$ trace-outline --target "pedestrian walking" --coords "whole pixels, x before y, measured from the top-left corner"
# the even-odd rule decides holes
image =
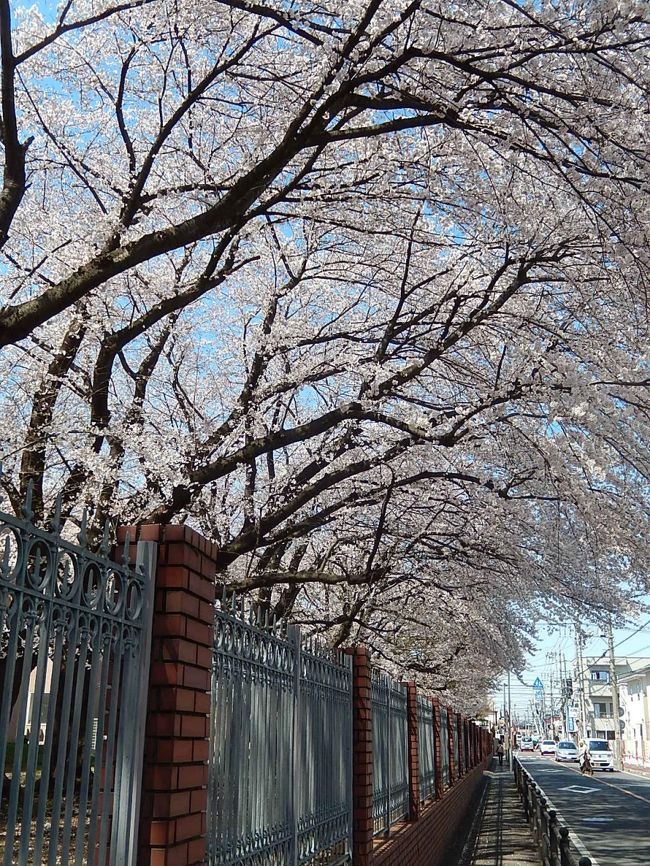
[[[497,745],[496,753],[499,761],[499,766],[503,766],[504,748],[503,744],[500,740]]]

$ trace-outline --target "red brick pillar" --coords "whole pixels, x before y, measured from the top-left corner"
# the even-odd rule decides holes
[[[458,717],[459,740],[461,744],[461,748],[459,753],[460,767],[460,776],[465,775],[467,771],[467,761],[466,720],[459,712]]]
[[[155,579],[155,599],[140,822],[139,866],[191,866],[204,863],[206,835],[208,732],[210,707],[213,625],[217,547],[189,527],[152,525],[140,527],[140,539],[159,541],[158,564]],[[133,538],[135,528],[129,528]]]
[[[465,761],[465,751],[464,728],[464,721],[462,716],[459,712],[456,716],[456,722],[458,735],[459,751],[459,764],[457,772],[459,778],[466,772]]]
[[[442,710],[447,713],[447,730],[448,738],[449,760],[449,778],[450,784],[451,786],[458,777],[455,756],[453,732],[453,727],[455,723],[455,718],[451,709],[448,707]]]
[[[372,728],[371,669],[367,647],[358,646],[348,651],[353,657],[353,859],[355,866],[372,866],[373,856],[373,773]]]
[[[410,800],[409,813],[409,820],[414,821],[419,818],[421,805],[420,800],[419,757],[417,699],[417,690],[415,682],[406,682],[407,690],[407,717],[408,739],[409,783],[409,796]]]
[[[441,710],[438,698],[432,698],[433,712],[434,755],[435,789],[435,796],[436,800],[440,799],[443,795],[442,760],[441,731]]]
[[[476,734],[477,731],[476,726],[473,722],[469,722],[469,730],[470,752],[470,756],[469,765],[472,769],[476,765],[477,761]]]

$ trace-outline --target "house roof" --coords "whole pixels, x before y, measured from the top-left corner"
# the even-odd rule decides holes
[[[637,672],[645,670],[650,667],[650,657],[634,657],[616,656],[616,671],[619,678]],[[605,656],[598,657],[583,658],[584,666],[587,669],[596,669],[609,670],[609,659]],[[629,669],[625,671],[620,671],[621,667]]]
[[[650,674],[650,663],[646,662],[643,666],[633,670],[628,673],[622,674],[618,676],[618,681],[628,681],[636,679],[641,679],[646,676]]]

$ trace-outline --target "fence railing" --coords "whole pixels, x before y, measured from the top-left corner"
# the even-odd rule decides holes
[[[57,512],[48,532],[32,525],[29,499],[20,518],[0,514],[0,866],[126,866],[163,860],[183,866],[206,859],[209,866],[348,866],[354,853],[372,859],[376,834],[387,840],[396,821],[416,822],[433,807],[420,805],[440,797],[489,754],[489,735],[456,716],[466,742],[472,735],[479,746],[461,767],[449,759],[448,709],[419,695],[414,683],[400,684],[372,669],[366,648],[357,646],[343,654],[301,641],[298,629],[270,627],[253,609],[214,604],[215,546],[186,526],[123,527],[118,532],[125,544],[119,563],[108,557],[108,534],[97,551],[89,546],[83,524],[77,544],[61,536]]]
[[[542,791],[516,757],[513,764],[513,770],[517,787],[527,820],[530,824],[540,856],[542,866],[592,866],[590,857],[581,857],[571,848],[569,828],[559,825],[555,811],[548,808],[548,803]]]
[[[137,568],[109,559],[107,532],[98,552],[88,548],[84,522],[76,544],[61,537],[57,507],[50,532],[32,525],[29,494],[20,519],[0,512],[0,840],[1,866],[71,863],[85,866],[135,863],[139,796],[145,721],[137,708],[146,700],[152,600],[150,579],[156,563],[149,545],[140,546]]]
[[[460,756],[459,741],[457,717],[454,713],[451,718],[451,725],[453,748],[454,765],[457,772],[460,765],[459,760]]]
[[[444,788],[449,787],[451,781],[450,774],[449,745],[448,717],[446,711],[442,711],[440,719],[440,727],[441,731],[440,738],[440,751],[441,773],[442,784]]]
[[[393,824],[405,818],[409,812],[408,738],[407,715],[407,692],[405,684],[398,683],[379,671],[373,671],[372,678],[373,764],[373,818],[375,835],[387,832]]]
[[[351,852],[352,766],[352,658],[312,644],[303,647],[296,628],[286,635],[264,623],[252,607],[248,612],[234,606],[220,606],[215,615],[207,838],[209,866],[281,864],[332,864],[349,862]]]
[[[433,705],[430,698],[418,694],[417,701],[419,771],[420,801],[423,803],[435,797],[435,745],[434,712]]]

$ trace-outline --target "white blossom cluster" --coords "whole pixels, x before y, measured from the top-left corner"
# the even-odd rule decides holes
[[[649,39],[647,4],[581,0],[538,2],[363,0],[191,0],[74,0],[49,13],[41,5],[2,4],[3,51],[2,144],[4,184],[0,197],[0,395],[4,506],[18,510],[31,481],[36,518],[46,520],[59,493],[69,521],[87,507],[96,533],[106,521],[189,521],[221,545],[220,579],[336,645],[362,640],[385,669],[415,677],[471,713],[503,666],[520,666],[541,612],[560,621],[630,610],[647,587],[649,479]]]

